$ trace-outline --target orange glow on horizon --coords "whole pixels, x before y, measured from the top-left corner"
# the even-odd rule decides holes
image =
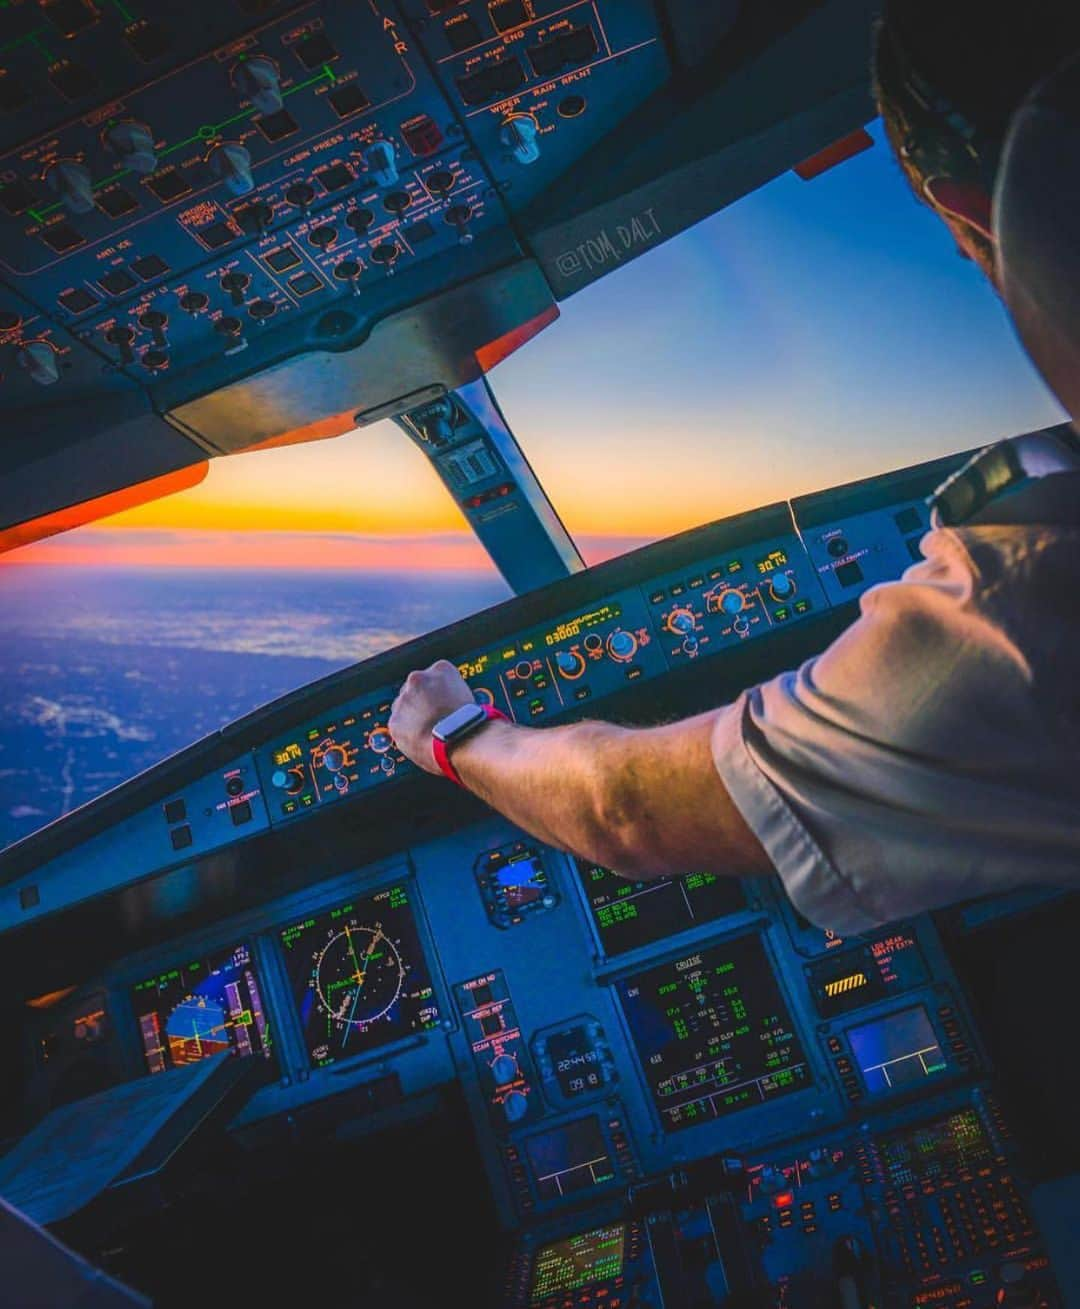
[[[66,567],[268,571],[471,572],[494,570],[480,543],[469,532],[385,537],[321,533],[256,532],[247,533],[93,528],[65,537],[54,537],[0,557],[0,577],[6,569],[42,566]],[[578,543],[588,563],[596,563],[646,543],[641,537],[599,536],[581,539]]]

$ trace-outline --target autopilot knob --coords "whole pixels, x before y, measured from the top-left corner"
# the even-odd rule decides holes
[[[243,59],[234,66],[231,76],[233,84],[244,98],[248,99],[255,110],[268,115],[278,112],[283,106],[279,69],[273,60],[264,55],[257,55],[251,58]]]
[[[607,644],[608,653],[615,660],[619,662],[626,662],[632,659],[638,648],[637,638],[630,632],[623,629],[617,629],[608,637]]]
[[[572,650],[568,651],[561,650],[556,652],[555,662],[560,674],[567,680],[574,680],[584,672],[586,666],[583,657],[576,651]]]
[[[363,159],[366,170],[373,181],[381,188],[387,188],[395,184],[399,179],[394,146],[390,141],[382,139],[373,142],[363,150]]]
[[[92,181],[88,168],[82,163],[69,159],[65,159],[57,162],[48,169],[45,179],[48,186],[58,198],[63,206],[72,214],[85,214],[94,210],[94,201]]]
[[[718,602],[718,608],[725,614],[731,616],[737,615],[743,610],[745,603],[742,593],[736,589],[731,588],[724,591],[720,596]]]
[[[681,636],[687,636],[693,633],[696,625],[694,615],[689,609],[678,608],[672,611],[667,618],[667,626],[670,631]]]
[[[772,599],[779,602],[788,600],[796,593],[796,581],[789,573],[776,573],[769,582],[769,588]]]
[[[148,175],[156,169],[158,161],[154,140],[151,130],[146,124],[132,120],[126,120],[114,124],[105,130],[103,138],[105,145],[117,155],[125,167],[140,175]]]
[[[536,162],[540,155],[538,139],[539,129],[535,118],[530,114],[513,114],[504,120],[499,130],[499,139],[514,161],[523,165],[529,165]]]
[[[208,163],[211,171],[217,179],[223,182],[230,193],[239,196],[252,192],[254,184],[251,155],[245,147],[235,142],[226,142],[215,147],[209,156]]]
[[[27,342],[18,348],[16,352],[17,363],[34,383],[43,386],[50,386],[59,380],[59,369],[57,352],[51,344],[43,339]]]
[[[295,794],[303,789],[304,779],[302,772],[295,769],[287,770],[279,769],[272,774],[271,783],[277,788],[285,791],[289,794]]]
[[[515,1081],[519,1075],[519,1067],[516,1059],[510,1054],[503,1053],[496,1056],[491,1066],[492,1075],[497,1086],[507,1085]]]
[[[528,1101],[526,1095],[519,1091],[511,1091],[505,1097],[502,1102],[503,1113],[507,1121],[511,1123],[519,1122],[524,1119],[528,1111]]]

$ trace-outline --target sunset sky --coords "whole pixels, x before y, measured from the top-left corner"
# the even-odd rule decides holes
[[[788,175],[565,302],[560,320],[491,374],[496,395],[559,512],[590,558],[763,503],[940,455],[1061,418],[1017,346],[1001,307],[974,267],[959,258],[946,231],[912,200],[875,127],[876,148],[808,184]],[[332,440],[217,460],[200,487],[6,556],[11,563],[344,568],[458,568],[484,563],[456,509],[419,452],[389,422]]]

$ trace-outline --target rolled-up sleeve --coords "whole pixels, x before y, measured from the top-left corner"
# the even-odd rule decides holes
[[[986,575],[957,533],[941,531],[923,541],[928,558],[898,581],[874,588],[863,596],[860,618],[823,653],[800,668],[749,690],[719,714],[712,741],[715,764],[733,800],[771,858],[793,903],[812,923],[842,933],[860,932],[899,917],[1017,883],[1019,865],[1050,873],[1076,859],[1077,819],[1038,771],[1052,768],[1056,747],[1032,698],[1032,670],[1024,653],[1010,638],[994,596],[1001,578]],[[988,568],[1016,571],[1017,562],[988,551]]]

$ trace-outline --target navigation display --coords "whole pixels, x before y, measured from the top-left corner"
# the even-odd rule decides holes
[[[746,899],[741,883],[734,878],[705,873],[690,873],[678,878],[666,877],[648,881],[630,881],[609,868],[579,860],[576,866],[604,954],[611,957],[678,933],[702,922],[708,922],[746,908]]]
[[[715,945],[682,958],[640,972],[616,984],[642,1069],[665,1131],[674,1131],[773,1100],[811,1085],[811,1071],[760,937],[752,935]]]
[[[582,1191],[605,1185],[616,1179],[616,1170],[603,1136],[598,1118],[594,1115],[527,1139],[525,1147],[539,1198],[545,1201],[554,1200]]]
[[[884,1018],[848,1030],[847,1036],[869,1095],[875,1095],[905,1089],[946,1072],[948,1063],[924,1006],[915,1006]]]
[[[154,1074],[185,1065],[227,1050],[242,1057],[271,1055],[271,1040],[259,982],[247,945],[238,945],[159,973],[135,984],[130,990],[147,1072]]]
[[[369,896],[359,897],[282,929],[279,933],[293,996],[301,1022],[305,1044],[314,1066],[320,1067],[379,1048],[407,1036],[436,1028],[441,1016],[406,886],[396,885]]]
[[[820,1015],[826,1019],[855,1010],[927,981],[928,972],[915,936],[908,929],[896,929],[857,948],[833,954],[806,968],[812,996]]]
[[[548,1297],[587,1289],[622,1274],[625,1258],[626,1224],[618,1223],[596,1229],[541,1247],[534,1259],[530,1304],[537,1305]]]

